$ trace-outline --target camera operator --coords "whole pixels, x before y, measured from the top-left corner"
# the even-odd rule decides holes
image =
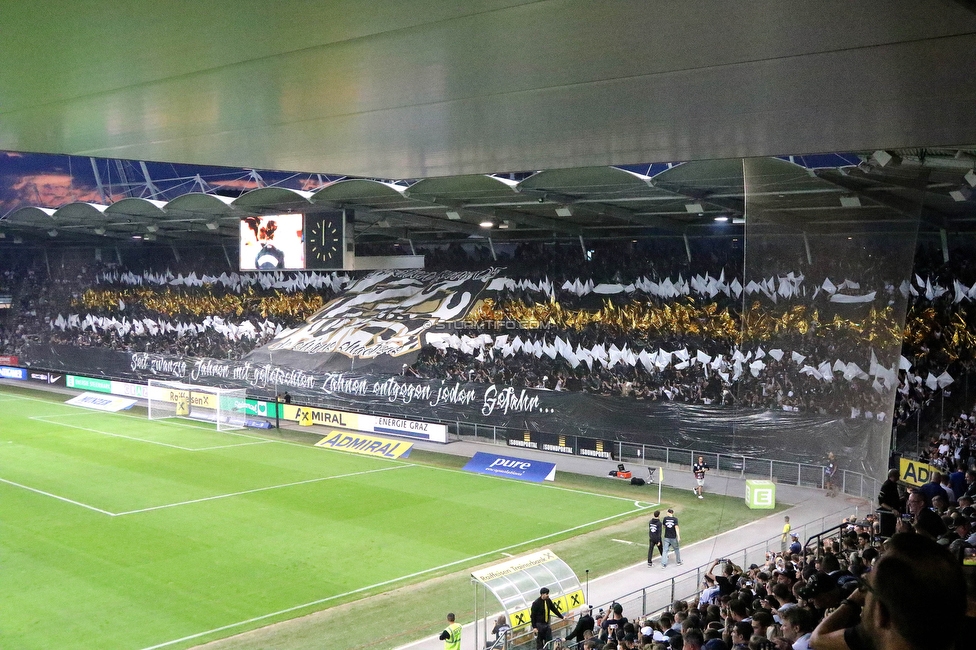
[[[720,597],[732,594],[736,589],[736,584],[743,570],[727,559],[716,559],[704,575],[704,579],[707,586],[703,591],[700,597],[700,602],[714,604]],[[722,565],[717,576],[715,569]]]

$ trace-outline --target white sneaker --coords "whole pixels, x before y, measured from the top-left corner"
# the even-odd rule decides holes
[[[698,495],[698,499],[703,499],[703,496],[702,495]]]

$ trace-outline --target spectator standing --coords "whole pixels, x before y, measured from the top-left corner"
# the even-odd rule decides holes
[[[696,463],[693,465],[692,469],[696,482],[696,486],[693,490],[699,499],[703,499],[703,490],[705,474],[710,468],[701,455],[699,456]]]
[[[825,465],[824,472],[824,486],[826,490],[826,496],[832,497],[836,496],[834,481],[835,475],[837,471],[837,466],[835,456],[833,452],[829,452]]]
[[[898,481],[900,477],[900,473],[898,469],[889,470],[887,479],[882,485],[878,497],[878,504],[880,509],[889,511],[897,515],[903,510],[902,502],[898,486]]]
[[[455,613],[448,613],[447,618],[448,624],[439,637],[439,639],[445,642],[444,646],[445,650],[460,650],[461,634],[462,626],[455,622]]]
[[[786,555],[789,549],[791,527],[789,515],[784,516],[784,525],[781,536],[781,554]]]
[[[660,519],[660,511],[656,510],[648,523],[649,545],[647,559],[647,567],[653,566],[653,552],[656,547],[660,556],[664,556],[661,537],[662,531],[662,523]]]
[[[919,489],[923,495],[926,501],[926,506],[933,506],[932,500],[937,496],[941,496],[947,505],[949,502],[949,496],[942,486],[942,476],[941,472],[933,471],[929,482],[923,484]]]
[[[667,567],[669,553],[672,548],[675,553],[675,558],[679,567],[682,563],[680,556],[680,538],[679,521],[674,515],[674,508],[669,508],[667,514],[662,521],[664,529],[662,556],[662,569]]]
[[[595,620],[592,614],[592,608],[585,608],[580,610],[579,617],[574,628],[565,639],[569,640],[573,640],[578,644],[582,644],[586,637],[587,632],[593,633],[595,626]]]
[[[789,551],[791,555],[798,555],[802,552],[802,547],[799,541],[798,537],[796,533],[790,533],[791,543],[789,547]]]
[[[966,493],[967,486],[965,478],[965,466],[962,461],[957,461],[954,471],[949,474],[949,483],[957,499]]]

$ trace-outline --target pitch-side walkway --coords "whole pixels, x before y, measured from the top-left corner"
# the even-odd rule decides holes
[[[794,504],[788,509],[758,520],[744,526],[681,548],[683,565],[678,567],[673,558],[666,570],[658,566],[646,567],[645,546],[634,547],[635,564],[622,570],[589,581],[589,602],[595,606],[609,602],[615,598],[668,580],[673,577],[762,541],[782,534],[783,515],[790,515],[794,530],[827,517],[839,522],[843,517],[854,514],[865,515],[874,508],[866,500],[840,495],[834,498],[827,498],[822,490],[777,485],[777,499],[779,503]],[[478,451],[556,462],[557,470],[604,477],[617,466],[615,461],[597,460],[473,442],[461,441],[446,445],[418,443],[415,448],[470,457]],[[735,477],[717,476],[711,471],[706,482],[706,492],[744,496],[745,480]],[[665,468],[664,486],[691,490],[695,484],[689,468]],[[399,650],[443,650],[443,643],[434,636],[403,646]],[[476,650],[473,624],[464,625],[461,650]],[[641,490],[647,490],[646,499],[652,489],[656,498],[656,486],[634,487],[635,495]],[[628,465],[628,469],[635,470],[635,476],[646,476],[646,471],[641,467]],[[694,517],[694,512],[686,509],[682,514],[683,518]]]

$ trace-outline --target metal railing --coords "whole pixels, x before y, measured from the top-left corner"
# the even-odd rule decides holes
[[[765,479],[786,485],[824,488],[823,466],[783,460],[756,458],[738,454],[729,454],[682,448],[616,441],[608,454],[618,461],[647,466],[654,464],[685,466],[690,467],[699,455],[704,457],[712,468],[725,475]],[[522,439],[523,430],[497,426],[428,417],[424,420],[448,426],[449,434],[462,438],[470,437],[495,444],[507,444],[509,439]],[[840,470],[838,488],[842,493],[853,496],[875,498],[881,485],[876,479],[848,470]],[[361,412],[379,416],[402,417],[402,411],[394,409],[388,410],[371,404]],[[574,448],[582,448],[578,441],[588,441],[587,448],[595,448],[598,439],[582,436],[566,435],[567,444]],[[249,396],[274,401],[277,391],[249,388]],[[307,405],[349,410],[349,406],[332,405],[325,400],[306,400]],[[127,381],[142,381],[127,377],[105,375],[105,378]]]
[[[705,574],[713,565],[709,562],[652,585],[621,595],[608,602],[592,605],[594,612],[603,609],[609,612],[613,604],[620,604],[630,621],[638,617],[655,617],[671,607],[675,600],[690,600],[700,595]],[[714,559],[727,559],[745,569],[753,564],[763,566],[768,560],[767,553],[781,551],[781,536],[777,535]],[[824,531],[837,529],[835,522],[844,518],[836,514],[827,516],[796,526],[792,530],[802,539],[818,539]],[[523,628],[507,631],[503,641],[496,647],[508,650],[530,650],[536,647],[534,631]],[[568,619],[564,621],[553,621],[553,639],[558,642],[558,636],[566,636],[575,623]],[[859,509],[855,507],[853,514],[859,516]]]
[[[769,480],[780,484],[825,489],[823,465],[773,459],[758,458],[737,454],[719,453],[694,449],[669,447],[617,441],[609,452],[616,462],[640,466],[691,467],[700,455],[719,475]],[[842,493],[856,497],[874,499],[880,489],[880,484],[877,479],[849,470],[839,470],[835,478],[835,487]],[[473,438],[480,442],[488,442],[499,445],[506,445],[510,436],[520,440],[523,434],[521,430],[514,430],[501,427],[468,423],[457,423],[459,438]]]
[[[656,616],[671,607],[675,600],[688,600],[696,597],[701,593],[704,576],[712,565],[710,562],[663,581],[620,596],[607,603],[603,603],[594,607],[595,611],[600,608],[609,609],[613,603],[619,603],[630,620],[635,616]],[[778,535],[715,559],[727,559],[745,569],[753,564],[763,566],[767,561],[767,553],[780,551],[780,537]],[[800,538],[815,538],[825,530],[825,524],[830,521],[826,528],[835,528],[833,522],[843,518],[832,514],[793,528]],[[858,514],[856,508],[854,514]]]

